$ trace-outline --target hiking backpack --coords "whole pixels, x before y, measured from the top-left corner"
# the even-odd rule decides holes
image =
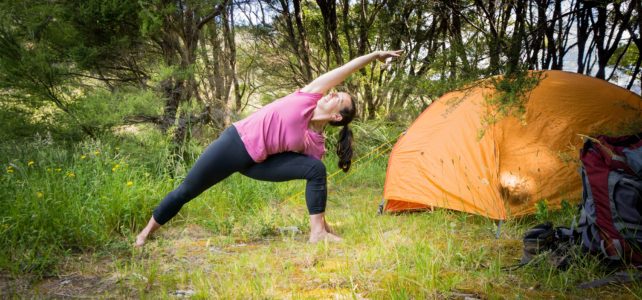
[[[592,253],[602,254],[608,261],[615,263],[628,263],[642,266],[642,134],[634,135],[618,137],[599,136],[595,138],[587,138],[580,153],[581,167],[581,174],[583,186],[583,198],[580,208],[580,217],[576,227],[580,244],[587,250]]]

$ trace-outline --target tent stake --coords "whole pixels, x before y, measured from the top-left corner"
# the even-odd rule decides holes
[[[383,211],[385,203],[385,199],[383,197],[378,207],[378,213],[376,214],[381,215],[383,214]]]
[[[501,230],[501,226],[503,222],[503,220],[499,220],[498,224],[497,225],[496,238],[497,239],[499,239],[500,234]]]

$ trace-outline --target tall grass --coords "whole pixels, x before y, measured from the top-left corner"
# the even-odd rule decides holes
[[[0,145],[0,161],[4,167],[0,179],[0,242],[3,246],[0,266],[15,272],[27,272],[44,275],[50,271],[60,257],[69,253],[95,250],[115,241],[120,237],[127,236],[145,220],[146,214],[164,193],[172,188],[173,182],[161,170],[167,154],[160,136],[148,136],[136,141],[126,141],[115,138],[72,144],[54,141],[49,138],[41,138],[18,142],[8,142]],[[132,155],[126,149],[133,147],[130,143],[135,143],[142,149]]]
[[[477,297],[484,298],[612,297],[617,296],[639,297],[642,293],[640,285],[634,284],[622,289],[576,290],[578,283],[603,277],[609,273],[594,257],[578,256],[567,271],[558,270],[542,259],[514,271],[505,271],[502,267],[516,264],[521,254],[521,237],[528,228],[547,219],[558,225],[568,225],[575,212],[573,207],[506,222],[496,240],[497,223],[484,217],[445,210],[395,215],[377,215],[377,205],[381,198],[389,147],[373,150],[389,141],[393,143],[400,130],[375,123],[358,123],[354,126],[357,142],[355,162],[349,173],[339,172],[329,179],[327,219],[344,239],[343,244],[306,244],[309,227],[303,192],[305,182],[265,183],[235,174],[192,201],[141,250],[132,250],[133,235],[146,224],[154,206],[183,179],[194,157],[180,158],[173,156],[169,141],[153,130],[122,136],[106,136],[74,145],[40,138],[22,142],[8,142],[0,146],[0,234],[0,268],[17,276],[31,275],[44,276],[72,270],[81,274],[96,269],[100,258],[83,265],[68,262],[87,253],[104,258],[99,276],[117,279],[109,287],[108,297],[130,297],[167,298],[175,296],[179,290],[188,290],[196,299],[281,298],[309,299],[330,298],[408,299]],[[330,152],[325,160],[329,175],[337,171],[335,155]],[[303,233],[283,232],[280,228],[296,226]],[[188,153],[199,153],[203,145],[195,145]]]
[[[0,146],[0,163],[3,167],[0,177],[0,244],[3,250],[0,254],[0,268],[17,274],[28,273],[39,276],[50,275],[57,270],[55,266],[65,255],[114,247],[120,248],[131,240],[132,235],[146,224],[152,210],[164,196],[181,182],[198,154],[191,157],[175,157],[168,139],[148,127],[143,133],[123,136],[106,135],[97,140],[89,140],[79,143],[68,143],[40,137],[18,141],[10,141]],[[280,226],[296,226],[306,231],[308,224],[304,208],[288,214],[284,220],[278,221],[267,207],[271,205],[277,209],[280,203],[305,203],[303,194],[298,193],[304,188],[304,182],[276,185],[265,184],[236,174],[212,188],[184,208],[171,223],[195,222],[219,234],[237,235],[243,239],[252,240],[276,234]],[[205,145],[192,146],[191,153],[199,153]]]

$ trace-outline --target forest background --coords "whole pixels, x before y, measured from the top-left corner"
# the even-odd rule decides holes
[[[480,0],[432,1],[300,0],[242,0],[50,1],[21,0],[0,2],[0,163],[4,164],[0,194],[0,266],[9,278],[40,278],[64,274],[61,261],[79,253],[95,253],[105,250],[122,254],[133,232],[139,230],[149,216],[148,212],[182,177],[204,147],[215,138],[221,130],[264,105],[305,85],[317,76],[371,51],[403,49],[403,56],[389,65],[372,63],[353,75],[337,89],[351,93],[359,101],[358,120],[355,124],[357,158],[363,158],[383,144],[390,144],[424,108],[444,93],[496,74],[517,80],[528,70],[565,70],[604,79],[640,94],[642,35],[642,1]],[[300,207],[302,203],[285,201],[300,185],[285,185],[273,189],[234,177],[231,184],[241,186],[240,192],[226,185],[205,195],[205,199],[255,199],[216,206],[195,206],[177,218],[179,225],[194,221],[211,232],[246,242],[277,234],[279,227],[293,224],[306,231],[305,214],[283,215],[265,208],[275,203]],[[356,175],[356,186],[365,184],[368,196],[355,196],[364,191],[339,190],[374,207],[385,172],[385,157],[372,157],[368,175]],[[393,281],[376,285],[391,293],[401,287],[413,296],[451,291],[462,282],[416,289],[407,281]],[[433,218],[453,225],[467,217],[445,214]],[[377,289],[350,289],[355,295],[380,295]],[[436,278],[416,275],[411,266],[406,272],[418,283]],[[529,220],[506,232],[514,237],[522,233]],[[473,295],[493,295],[492,287],[474,288]],[[565,274],[560,287],[552,283],[551,290],[562,291],[571,285]],[[157,291],[147,275],[143,290]],[[418,216],[404,216],[419,222],[434,222]],[[244,291],[250,295],[267,293],[265,289]],[[262,201],[265,192],[280,200]],[[135,265],[132,270],[150,269],[148,264]],[[186,284],[177,278],[168,289]],[[598,276],[592,268],[583,279]],[[330,132],[327,143],[332,146],[335,136]],[[510,93],[517,88],[509,84],[503,87]]]
[[[640,93],[641,39],[640,1],[347,1],[136,1],[8,1],[0,7],[3,15],[0,50],[0,82],[4,124],[18,122],[25,136],[45,126],[51,131],[78,138],[96,135],[120,125],[145,122],[155,124],[179,143],[189,140],[190,129],[206,125],[218,131],[250,111],[304,85],[317,76],[358,56],[382,49],[404,49],[405,55],[388,68],[379,68],[375,63],[363,69],[340,88],[358,97],[361,104],[360,119],[411,120],[437,97],[468,82],[493,75],[514,73],[525,70],[567,70],[615,82]]]

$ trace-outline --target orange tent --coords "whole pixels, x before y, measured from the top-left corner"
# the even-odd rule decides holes
[[[579,162],[577,158],[582,144],[581,135],[615,134],[626,125],[642,124],[642,98],[634,93],[602,80],[578,74],[559,71],[541,72],[541,79],[535,88],[525,94],[525,112],[520,119],[511,115],[499,118],[494,123],[486,121],[497,113],[487,101],[495,95],[493,85],[481,84],[462,91],[448,93],[431,104],[417,119],[397,142],[390,155],[384,189],[384,210],[389,212],[440,207],[482,215],[497,220],[533,213],[537,202],[544,199],[549,208],[559,208],[562,200],[575,201],[581,198],[581,180],[578,172]]]

